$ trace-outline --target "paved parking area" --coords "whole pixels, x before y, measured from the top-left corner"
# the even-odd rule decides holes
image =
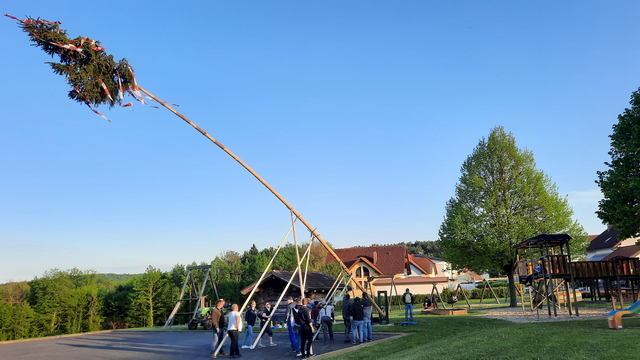
[[[204,330],[186,331],[136,331],[116,330],[111,331],[59,337],[0,343],[0,359],[146,359],[187,359],[191,360],[208,359],[212,340],[212,333]],[[301,359],[291,352],[287,332],[274,332],[274,342],[279,345],[273,347],[257,348],[253,350],[247,349],[240,349],[243,359],[286,360]],[[318,355],[369,345],[396,335],[389,333],[374,333],[374,342],[358,345],[343,343],[341,334],[336,334],[336,340],[332,342],[315,341],[313,345],[313,352]],[[229,339],[224,346],[225,351],[229,352]],[[219,356],[218,359],[228,359],[228,356]],[[266,335],[262,343],[269,343]]]

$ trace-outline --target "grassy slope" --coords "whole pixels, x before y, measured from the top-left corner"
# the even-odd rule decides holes
[[[608,328],[607,320],[579,320],[555,322],[525,323],[517,323],[501,320],[470,316],[416,316],[418,325],[408,326],[374,327],[374,331],[397,332],[405,332],[409,334],[398,339],[365,346],[358,346],[357,350],[335,356],[329,359],[519,359],[628,359],[637,358],[640,350],[640,317],[624,318],[625,330],[612,330]],[[391,316],[391,321],[401,322],[402,318],[396,314]]]

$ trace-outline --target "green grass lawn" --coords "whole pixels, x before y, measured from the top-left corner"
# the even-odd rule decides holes
[[[508,321],[468,315],[451,316],[415,315],[414,319],[419,324],[410,326],[374,326],[374,331],[407,333],[402,338],[359,346],[355,350],[327,358],[334,359],[520,359],[634,359],[640,357],[640,316],[624,318],[625,330],[610,330],[606,319],[527,323],[515,323]],[[396,310],[390,315],[390,322],[401,323],[404,319],[403,313]],[[345,330],[343,326],[336,325],[335,329],[338,333]],[[590,305],[583,306],[601,307],[597,304]]]

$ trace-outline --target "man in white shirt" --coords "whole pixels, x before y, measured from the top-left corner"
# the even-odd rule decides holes
[[[322,305],[319,314],[319,319],[322,327],[323,333],[324,342],[329,341],[327,337],[327,328],[329,333],[329,338],[332,342],[334,339],[333,332],[332,328],[333,322],[334,307],[330,301],[328,305],[323,300]]]
[[[227,332],[230,339],[231,339],[230,354],[230,358],[236,358],[240,356],[239,348],[238,344],[239,338],[239,333],[242,329],[242,321],[240,312],[237,310],[239,309],[237,304],[233,304],[231,307],[232,311],[229,315],[228,330]]]

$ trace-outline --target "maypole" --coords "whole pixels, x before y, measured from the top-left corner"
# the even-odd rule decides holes
[[[67,96],[75,101],[86,105],[95,113],[110,121],[107,117],[94,108],[100,105],[107,105],[111,107],[117,105],[125,107],[131,106],[133,103],[124,103],[125,92],[134,99],[146,105],[145,96],[153,100],[170,111],[183,120],[225,152],[241,165],[286,206],[289,210],[338,262],[342,270],[348,273],[350,271],[329,245],[311,225],[272,187],[236,155],[214,138],[190,120],[170,106],[168,102],[162,101],[148,91],[138,85],[133,69],[125,59],[116,62],[97,41],[84,37],[68,38],[65,30],[59,28],[60,22],[52,22],[34,18],[20,19],[8,14],[4,15],[18,21],[23,31],[28,33],[31,41],[52,57],[58,55],[60,63],[48,62],[55,74],[64,75],[68,83],[72,87]],[[362,291],[366,290],[357,282],[353,282]],[[381,310],[374,302],[375,309]]]

